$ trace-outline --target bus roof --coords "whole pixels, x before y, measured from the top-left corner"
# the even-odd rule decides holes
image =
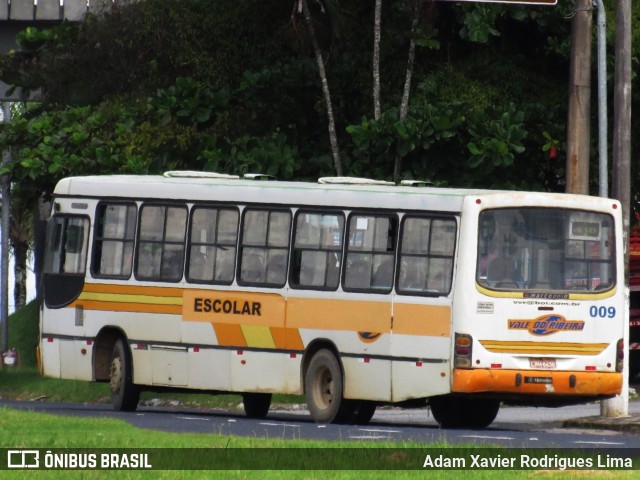
[[[279,181],[263,181],[222,176],[205,172],[185,172],[190,175],[115,175],[71,177],[60,180],[54,191],[54,196],[66,196],[90,198],[101,198],[219,202],[268,203],[272,205],[310,205],[321,207],[385,208],[409,210],[426,210],[450,212],[460,212],[465,197],[490,195],[501,193],[496,190],[445,188],[425,186],[397,186],[387,182],[365,181],[345,181],[344,177],[324,183]],[[553,196],[558,200],[568,194],[529,192],[533,196],[539,198]],[[523,192],[500,192],[522,195]],[[583,199],[587,196],[577,196]]]

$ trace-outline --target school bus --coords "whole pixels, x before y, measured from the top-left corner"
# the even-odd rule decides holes
[[[486,427],[494,421],[501,403],[558,406],[612,397],[621,392],[624,351],[624,291],[621,207],[616,200],[565,194],[437,188],[410,181],[399,184],[340,176],[312,182],[265,181],[257,175],[244,178],[200,172],[168,172],[164,175],[71,177],[61,180],[55,188],[47,232],[41,317],[40,362],[44,376],[109,383],[114,409],[135,410],[142,390],[173,389],[241,394],[247,416],[259,418],[267,416],[273,393],[304,394],[312,418],[318,422],[368,423],[379,404],[428,405],[435,419],[444,427]]]

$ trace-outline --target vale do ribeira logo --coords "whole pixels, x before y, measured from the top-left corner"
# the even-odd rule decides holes
[[[516,320],[512,319],[508,320],[508,326],[509,330],[528,330],[530,334],[540,336],[550,335],[558,332],[575,331],[582,331],[586,322],[575,320],[566,320],[563,316],[555,314],[551,314],[542,316],[532,320]]]

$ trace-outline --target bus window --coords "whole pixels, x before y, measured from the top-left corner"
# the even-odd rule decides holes
[[[404,218],[401,238],[399,279],[397,289],[400,294],[431,294],[444,295],[448,294],[451,286],[456,235],[456,222],[452,219],[440,219],[408,216]]]
[[[234,277],[238,224],[238,210],[204,207],[198,207],[193,209],[190,231],[190,245],[187,277],[189,281],[207,283],[231,284]]]
[[[321,213],[299,212],[296,218],[296,222],[290,283],[294,287],[334,290],[338,288],[339,276],[342,253],[344,222],[344,217],[342,213]]]
[[[291,213],[287,211],[275,211],[247,209],[244,214],[241,251],[239,284],[258,284],[270,286],[283,286],[286,281],[287,264],[291,221]]]
[[[95,277],[123,278],[129,278],[131,274],[137,209],[135,204],[102,204],[97,208],[92,270]]]
[[[75,300],[83,291],[89,236],[89,222],[88,218],[76,216],[66,216],[60,215],[52,217],[48,222],[47,229],[47,248],[45,252],[45,259],[43,273],[44,303],[49,308],[63,308]]]
[[[47,243],[49,247],[46,253],[44,273],[49,274],[80,274],[84,275],[88,240],[89,221],[84,217],[57,216],[51,219],[48,228],[48,239]]]
[[[614,285],[615,273],[615,252],[613,238],[613,219],[607,214],[547,208],[506,208],[482,212],[480,218],[477,281],[481,286],[497,289],[577,291],[602,291],[610,289]]]
[[[389,292],[393,284],[393,279],[397,222],[396,218],[387,216],[361,215],[351,215],[349,223],[349,238],[343,287],[346,291],[353,290],[372,290],[381,292]]]
[[[175,282],[181,280],[184,260],[184,242],[187,219],[187,209],[183,207],[158,205],[147,205],[142,206],[140,217],[140,229],[136,268],[136,278],[143,280],[151,280]]]

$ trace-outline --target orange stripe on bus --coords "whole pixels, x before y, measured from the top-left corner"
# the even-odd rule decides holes
[[[295,350],[299,351],[304,350],[304,345],[298,329],[275,327],[271,327],[271,332],[277,349],[291,350]]]
[[[247,343],[243,332],[240,325],[234,324],[213,324],[213,325],[219,345],[224,346],[247,347]]]
[[[184,289],[180,288],[172,287],[139,286],[130,285],[104,284],[85,283],[83,290],[84,292],[101,293],[111,293],[137,295],[163,296],[168,297],[182,297]]]
[[[440,306],[416,304],[394,304],[394,311],[393,332],[399,334],[448,337],[451,336],[451,310],[449,306]]]
[[[302,298],[288,298],[287,303],[287,325],[294,328],[353,331],[362,331],[382,333],[389,333],[391,326],[391,304],[387,302],[376,302],[341,300],[329,300]]]
[[[597,355],[603,352],[610,344],[604,343],[583,343],[561,342],[548,342],[514,341],[479,340],[480,344],[489,351],[497,353],[545,354],[566,355]]]
[[[69,305],[70,308],[74,308],[80,306],[87,310],[111,311],[124,312],[149,313],[155,313],[179,315],[182,313],[182,305],[166,305],[160,304],[107,302],[86,300],[78,300]]]

